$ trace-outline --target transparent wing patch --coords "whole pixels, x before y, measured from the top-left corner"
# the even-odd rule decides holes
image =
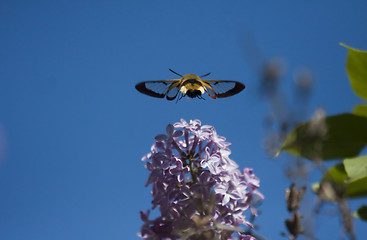
[[[219,97],[217,98],[227,97],[231,96],[240,92],[245,88],[245,85],[241,83],[236,81],[218,80],[203,80],[203,82],[207,83],[210,87],[207,86],[206,89],[208,94],[214,96]]]
[[[167,95],[166,93],[166,97],[168,100],[172,100],[175,99],[179,91],[179,88],[176,86],[172,86],[172,88],[168,90]]]

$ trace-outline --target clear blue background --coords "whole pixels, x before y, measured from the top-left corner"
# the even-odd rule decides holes
[[[283,86],[286,91],[291,90],[293,73],[306,65],[314,74],[316,81],[307,118],[316,107],[323,107],[329,115],[350,111],[355,104],[362,101],[351,90],[345,71],[346,50],[337,44],[342,42],[361,49],[367,49],[367,1],[248,1],[244,0],[228,1],[209,0],[201,1],[19,1],[2,0],[0,5],[0,133],[1,138],[0,183],[0,239],[8,240],[39,239],[136,239],[141,225],[138,211],[150,208],[150,188],[143,187],[148,175],[140,158],[149,151],[155,135],[165,132],[165,125],[181,120],[200,119],[203,124],[214,125],[218,133],[231,142],[232,157],[240,166],[253,168],[262,181],[261,191],[267,197],[261,208],[262,212],[256,223],[260,225],[259,233],[269,239],[280,239],[279,233],[284,230],[283,220],[288,216],[284,204],[284,190],[289,184],[282,171],[284,154],[276,161],[267,158],[263,148],[264,133],[263,120],[270,107],[258,96],[259,76],[246,59],[245,46],[251,46],[244,36],[252,36],[266,58],[280,56],[286,60],[288,72]],[[177,103],[142,95],[133,88],[139,81],[175,78],[168,67],[182,74],[191,73],[201,75],[211,71],[214,79],[238,80],[246,84],[246,91],[227,99],[183,100]],[[335,239],[341,235],[338,215],[315,220],[316,235],[323,239]],[[356,230],[360,239],[366,235],[365,225],[356,219]]]

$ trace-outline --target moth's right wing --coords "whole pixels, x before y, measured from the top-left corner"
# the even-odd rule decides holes
[[[215,99],[216,97],[220,98],[227,97],[234,95],[240,92],[244,89],[245,89],[245,85],[240,82],[228,80],[202,80],[204,86],[208,95],[213,98]]]

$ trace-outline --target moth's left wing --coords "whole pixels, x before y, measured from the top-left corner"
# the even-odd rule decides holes
[[[168,80],[147,81],[146,81],[138,83],[135,87],[138,91],[142,93],[150,96],[160,98],[164,98],[166,95],[168,100],[172,100],[177,96],[178,90],[176,91],[176,87],[178,89],[178,87],[179,79],[170,79]]]
[[[214,98],[218,97],[219,98],[228,97],[236,94],[240,92],[244,89],[245,89],[245,85],[241,83],[236,81],[224,80],[201,80],[204,82],[204,86],[206,90],[206,91],[210,97]]]

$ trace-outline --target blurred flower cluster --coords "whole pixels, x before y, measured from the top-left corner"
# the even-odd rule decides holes
[[[149,220],[150,211],[140,213],[144,223],[141,229],[140,237],[144,239],[163,239],[167,240],[176,239],[238,239],[242,240],[255,239],[253,236],[246,234],[240,225],[252,228],[252,224],[245,218],[244,211],[249,210],[252,215],[256,215],[256,210],[251,204],[254,198],[264,198],[258,191],[260,181],[254,174],[252,169],[246,168],[241,172],[235,162],[229,158],[231,152],[228,148],[229,144],[224,137],[218,135],[213,126],[204,125],[198,120],[187,122],[182,119],[177,123],[168,125],[166,129],[167,134],[161,134],[155,137],[156,141],[151,148],[151,152],[141,159],[146,162],[146,167],[150,172],[146,187],[152,183],[153,209],[158,208],[161,215],[153,220]]]

